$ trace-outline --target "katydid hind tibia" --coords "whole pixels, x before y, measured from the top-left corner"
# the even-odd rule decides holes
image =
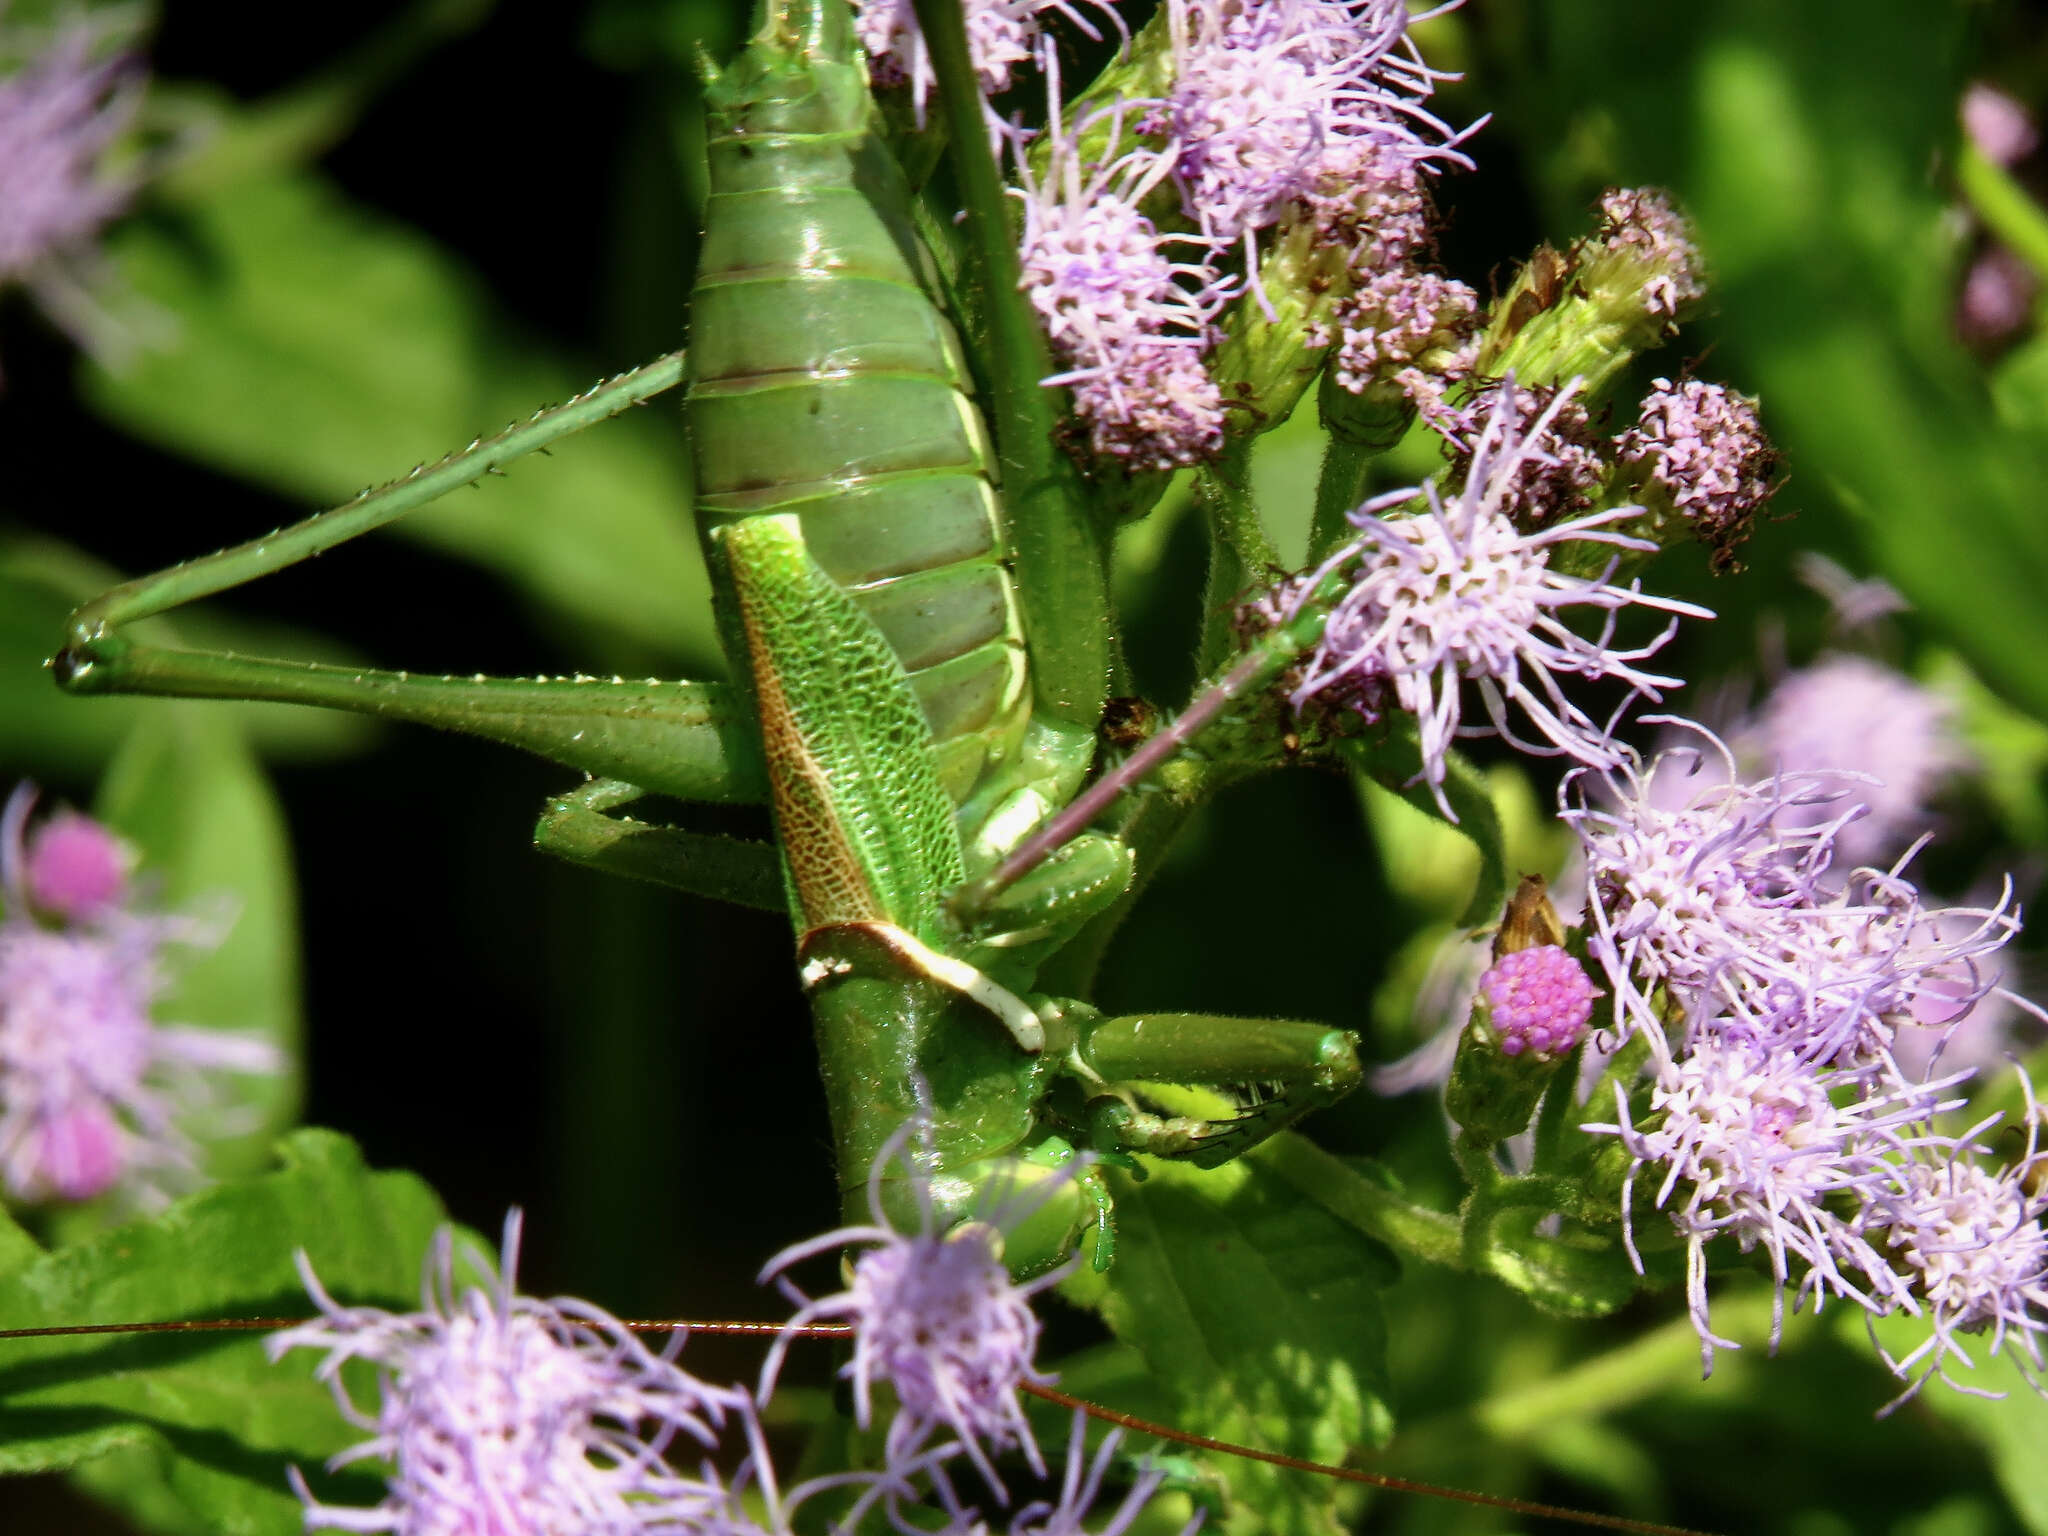
[[[1069,1146],[1221,1162],[1357,1083],[1355,1041],[1326,1025],[1174,1014],[1119,1020],[1035,991],[1041,966],[1134,884],[1133,854],[1112,836],[1083,831],[1026,878],[965,905],[947,898],[990,870],[1083,788],[1093,760],[1107,664],[1091,646],[1107,625],[1096,516],[1081,478],[1044,434],[1019,447],[1050,395],[1032,384],[1029,411],[995,407],[993,432],[913,231],[908,190],[889,155],[842,0],[770,0],[754,40],[708,84],[710,190],[688,355],[671,355],[408,478],[303,524],[118,588],[79,609],[55,669],[67,689],[295,701],[407,719],[521,746],[594,777],[550,804],[537,835],[547,849],[604,868],[758,906],[774,900],[777,864],[815,1017],[844,1193],[856,1200],[877,1151],[909,1115],[926,1116],[952,1219],[973,1214],[983,1195],[1064,1161]],[[132,623],[304,559],[681,382],[727,657],[742,686],[615,679],[457,679],[160,649],[125,632]],[[773,805],[780,848],[633,821],[616,813],[642,795]],[[1062,1177],[1049,1182],[1068,1217],[1010,1253],[1020,1271],[1057,1264],[1085,1228],[1108,1263],[1110,1225],[1100,1189]],[[1166,1114],[1131,1085],[1150,1080],[1225,1089],[1239,1105],[1215,1118]],[[979,294],[982,311],[1023,308],[1013,291]],[[1099,566],[1047,554],[1094,548]],[[978,137],[955,154],[986,157]]]

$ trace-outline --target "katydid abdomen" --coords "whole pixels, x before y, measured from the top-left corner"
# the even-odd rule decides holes
[[[712,89],[706,225],[694,297],[687,409],[697,468],[697,506],[706,534],[738,518],[793,514],[809,553],[886,637],[906,671],[933,733],[941,781],[956,803],[967,796],[987,768],[1012,754],[1029,720],[1027,665],[988,440],[953,329],[927,293],[899,170],[871,131],[872,105],[839,8],[795,6],[803,21],[785,39],[759,40]]]

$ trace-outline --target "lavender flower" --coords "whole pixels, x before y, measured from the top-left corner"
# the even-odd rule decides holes
[[[1589,868],[1591,950],[1615,987],[1626,1020],[1649,1032],[1661,1060],[1695,1040],[1703,1027],[1795,1052],[1808,1061],[1861,1065],[1886,1062],[1895,1031],[1902,1023],[1947,1021],[1999,988],[1983,964],[2018,931],[2008,893],[1989,908],[1928,908],[1899,867],[1835,873],[1835,839],[1856,809],[1839,807],[1849,774],[1783,773],[1755,784],[1738,782],[1726,744],[1694,726],[1722,759],[1723,773],[1703,775],[1688,795],[1660,793],[1657,780],[1691,765],[1692,749],[1665,752],[1641,774],[1631,765],[1607,776],[1601,805],[1582,793],[1560,813],[1576,830]],[[1676,1046],[1665,1038],[1666,1022],[1683,1019],[1689,1032]]]
[[[1009,1536],[1123,1536],[1145,1510],[1165,1479],[1163,1471],[1146,1469],[1137,1476],[1107,1523],[1090,1532],[1085,1525],[1098,1499],[1105,1476],[1114,1465],[1122,1431],[1113,1429],[1104,1437],[1092,1459],[1087,1454],[1085,1436],[1088,1415],[1076,1409],[1073,1419],[1066,1463],[1057,1500],[1036,1501],[1018,1510],[1009,1528]],[[950,1523],[941,1529],[940,1536],[988,1536],[989,1528],[981,1519],[957,1508]],[[1203,1514],[1199,1510],[1181,1529],[1180,1536],[1191,1536],[1202,1526]],[[897,1528],[908,1536],[919,1536],[928,1528],[897,1520]]]
[[[885,1145],[869,1175],[870,1224],[843,1228],[787,1248],[763,1268],[762,1279],[777,1278],[784,1293],[800,1306],[787,1325],[793,1330],[824,1319],[849,1319],[855,1328],[854,1356],[842,1372],[853,1384],[856,1420],[863,1429],[872,1421],[874,1387],[886,1382],[900,1404],[887,1432],[886,1453],[891,1468],[916,1464],[937,1429],[950,1429],[993,1491],[1001,1490],[988,1453],[1016,1446],[1042,1478],[1044,1464],[1021,1408],[1020,1384],[1050,1380],[1032,1366],[1041,1328],[1030,1299],[1064,1276],[1061,1270],[1022,1285],[1012,1282],[1003,1264],[1001,1230],[987,1221],[967,1221],[942,1234],[936,1228],[930,1195],[929,1147],[913,1152],[912,1141],[930,1138],[927,1124],[912,1119]],[[808,1257],[853,1245],[868,1245],[854,1262],[847,1290],[814,1301],[781,1276]],[[901,1156],[921,1207],[920,1229],[907,1235],[890,1225],[882,1207],[882,1182],[887,1166]],[[791,1334],[783,1334],[765,1362],[758,1397],[770,1397]]]
[[[1591,949],[1616,989],[1625,1017],[1661,1041],[1664,1013],[1652,996],[1661,987],[1672,997],[1676,1016],[1694,1008],[1742,1010],[1754,991],[1766,990],[1802,912],[1824,897],[1818,882],[1829,865],[1833,822],[1817,824],[1793,812],[1832,803],[1838,792],[1834,776],[1781,774],[1756,786],[1738,782],[1731,752],[1702,727],[1694,727],[1714,750],[1721,772],[1698,772],[1699,750],[1679,747],[1659,754],[1644,770],[1628,762],[1606,776],[1600,796],[1569,797],[1580,776],[1569,777],[1561,816],[1578,835],[1588,869]]]
[[[2039,132],[2026,108],[2010,95],[1980,80],[1969,85],[1960,104],[1960,118],[1966,135],[1981,153],[1998,165],[2010,167],[2030,156],[2039,143]]]
[[[1988,1352],[1996,1354],[2011,1340],[2037,1377],[2043,1363],[2041,1336],[2048,1326],[2048,1237],[2040,1223],[2048,1198],[2036,1171],[2047,1156],[2038,1146],[2039,1116],[2029,1086],[2026,1151],[2018,1162],[1993,1174],[1978,1161],[1980,1127],[1948,1147],[1943,1157],[1924,1156],[1896,1167],[1893,1185],[1870,1197],[1864,1221],[1902,1267],[1931,1324],[1930,1338],[1901,1358],[1885,1357],[1896,1374],[1911,1381],[1900,1402],[1916,1393],[1932,1374],[1974,1395],[1991,1395],[1958,1382],[1949,1373],[1951,1362],[1975,1365],[1959,1336],[1989,1334]]]
[[[1840,653],[1784,676],[1737,740],[1738,752],[1768,769],[1800,774],[1827,769],[1850,770],[1869,777],[1847,782],[1838,805],[1808,810],[1809,819],[1830,818],[1858,807],[1862,815],[1840,827],[1833,840],[1837,861],[1854,866],[1895,856],[1926,823],[1926,803],[1936,785],[1966,764],[1951,703],[1889,667],[1863,656]]]
[[[1643,401],[1638,423],[1615,440],[1620,461],[1637,467],[1646,478],[1646,489],[1653,488],[1711,549],[1717,571],[1733,566],[1735,548],[1748,537],[1757,513],[1773,494],[1777,454],[1762,430],[1756,401],[1719,385],[1687,380],[1677,384],[1659,377]]]
[[[1562,1055],[1577,1045],[1591,1016],[1593,1000],[1598,995],[1579,963],[1558,945],[1541,945],[1505,954],[1479,978],[1479,990],[1488,1000],[1491,1024],[1503,1054],[1516,1057],[1526,1051],[1539,1058]]]
[[[1139,469],[1168,469],[1210,457],[1222,446],[1222,396],[1200,361],[1214,337],[1214,319],[1234,291],[1200,259],[1175,261],[1165,253],[1169,242],[1192,248],[1206,258],[1214,243],[1188,236],[1161,236],[1139,205],[1171,169],[1168,160],[1144,148],[1117,152],[1124,106],[1089,115],[1054,137],[1042,179],[1019,154],[1025,224],[1021,246],[1022,288],[1041,317],[1063,370],[1042,382],[1074,387],[1076,414],[1089,426],[1095,451]],[[1105,118],[1110,124],[1106,145],[1085,155],[1082,145]],[[1057,122],[1057,66],[1048,57],[1048,74]]]
[[[137,177],[107,169],[107,150],[132,122],[144,90],[142,68],[132,55],[106,49],[121,27],[105,17],[78,14],[45,35],[23,29],[0,32],[0,285],[18,281],[29,289],[45,312],[84,346],[104,354],[117,351],[127,338],[92,293],[97,258],[91,244],[101,228],[128,205],[139,183]]]
[[[269,1073],[279,1069],[275,1050],[265,1041],[212,1029],[165,1026],[154,1021],[151,1010],[165,986],[164,948],[212,942],[206,925],[187,917],[143,913],[109,900],[106,835],[94,826],[91,838],[58,817],[22,849],[34,791],[23,784],[0,813],[0,883],[8,914],[0,924],[0,1189],[17,1202],[89,1199],[132,1177],[136,1197],[148,1199],[163,1176],[189,1177],[194,1168],[194,1145],[178,1124],[179,1112],[204,1101],[207,1072]],[[36,918],[36,908],[62,918],[67,906],[84,907],[89,920],[51,928]]]
[[[1619,679],[1635,693],[1652,696],[1677,680],[1646,673],[1632,665],[1662,647],[1676,623],[1639,650],[1616,649],[1612,643],[1613,614],[1630,605],[1705,618],[1707,610],[1607,582],[1569,578],[1549,569],[1551,547],[1566,541],[1640,550],[1645,544],[1607,527],[1635,510],[1611,509],[1526,535],[1509,519],[1511,495],[1530,464],[1547,458],[1550,423],[1570,395],[1562,392],[1525,435],[1504,403],[1496,408],[1482,432],[1463,483],[1447,504],[1434,483],[1425,488],[1429,511],[1392,519],[1380,515],[1415,499],[1412,488],[1374,498],[1350,516],[1361,535],[1300,587],[1305,594],[1330,570],[1353,568],[1356,578],[1335,608],[1290,700],[1298,712],[1312,700],[1345,704],[1374,721],[1391,705],[1418,718],[1423,765],[1418,779],[1430,785],[1446,817],[1452,814],[1443,793],[1446,753],[1456,736],[1497,733],[1522,750],[1606,767],[1620,762],[1623,752],[1606,730],[1564,695],[1557,674]],[[1575,606],[1604,611],[1609,618],[1591,640],[1566,627],[1558,614]],[[1462,687],[1476,682],[1491,728],[1463,726]],[[1507,717],[1511,702],[1535,725],[1535,739],[1519,734]]]
[[[1643,1128],[1632,1123],[1625,1094],[1616,1082],[1617,1122],[1587,1124],[1583,1130],[1618,1136],[1631,1157],[1631,1177],[1622,1199],[1629,1254],[1637,1261],[1631,1213],[1636,1172],[1648,1166],[1659,1180],[1652,1204],[1670,1213],[1688,1245],[1687,1286],[1692,1318],[1702,1342],[1703,1370],[1710,1371],[1715,1347],[1737,1347],[1711,1330],[1706,1289],[1705,1245],[1715,1236],[1732,1234],[1744,1252],[1760,1246],[1769,1255],[1778,1304],[1771,1341],[1775,1349],[1793,1259],[1806,1266],[1794,1302],[1833,1293],[1880,1313],[1910,1303],[1901,1280],[1856,1227],[1829,1207],[1840,1196],[1871,1198],[1883,1187],[1892,1167],[1886,1156],[1917,1143],[1909,1129],[1924,1119],[1928,1107],[1923,1097],[1902,1091],[1839,1095],[1837,1088],[1866,1089],[1863,1080],[1824,1072],[1792,1053],[1707,1033],[1687,1054],[1661,1063]]]
[[[1312,194],[1326,159],[1343,155],[1354,140],[1367,140],[1417,161],[1457,156],[1447,143],[1456,137],[1420,106],[1438,76],[1423,64],[1407,37],[1410,19],[1404,0],[1272,0],[1251,6],[1231,0],[1169,0],[1176,81],[1164,115],[1187,213],[1221,241],[1234,242],[1275,221],[1290,204]]]
[[[536,1300],[514,1290],[522,1219],[515,1208],[505,1220],[502,1276],[477,1252],[464,1255],[483,1283],[456,1290],[452,1233],[438,1231],[423,1274],[421,1311],[404,1314],[338,1304],[324,1289],[303,1251],[296,1256],[299,1272],[322,1317],[272,1336],[266,1346],[273,1362],[300,1346],[328,1351],[315,1374],[330,1385],[346,1420],[373,1437],[331,1459],[331,1469],[374,1457],[391,1463],[388,1498],[370,1510],[319,1505],[293,1469],[309,1530],[392,1531],[407,1536],[462,1536],[474,1532],[537,1532],[599,1536],[732,1528],[729,1493],[712,1480],[679,1476],[662,1459],[674,1441],[710,1451],[728,1413],[751,1423],[752,1403],[742,1391],[709,1387],[674,1364],[681,1333],[657,1356],[612,1316],[577,1299]],[[356,1404],[343,1379],[344,1367],[358,1359],[377,1367],[379,1400],[374,1413]]]
[[[964,9],[969,51],[983,96],[994,96],[1009,88],[1016,67],[1031,60],[1048,12],[1063,16],[1092,40],[1102,36],[1080,13],[1062,0],[967,0]],[[922,124],[928,99],[937,86],[935,70],[916,18],[913,0],[853,0],[856,32],[871,59],[873,80],[880,85],[909,85],[918,123]],[[1120,32],[1124,26],[1109,0],[1092,1]]]
[[[2004,246],[1990,245],[1972,260],[1961,287],[1956,310],[1956,328],[1962,340],[1976,347],[1993,348],[2013,337],[2029,323],[2040,289],[2040,280],[2028,262]]]

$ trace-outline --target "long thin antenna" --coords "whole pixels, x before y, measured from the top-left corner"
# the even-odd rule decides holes
[[[1124,1429],[1182,1445],[1395,1492],[1429,1496],[1587,1527],[1650,1536],[1713,1536],[1697,1529],[1596,1513],[1308,1460],[1197,1434],[1115,1410],[1027,1380],[1020,1385],[1029,1395]],[[307,1318],[253,1318],[55,1326],[0,1330],[0,1340],[120,1334],[274,1331],[303,1324]],[[784,1335],[812,1339],[845,1338],[855,1331],[850,1324],[826,1324],[792,1327],[771,1321],[642,1319],[623,1321],[623,1327],[642,1332],[678,1331],[721,1336],[770,1338]]]

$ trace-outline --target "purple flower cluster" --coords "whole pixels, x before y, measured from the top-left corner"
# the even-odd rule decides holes
[[[1127,462],[1135,469],[1167,469],[1209,457],[1221,447],[1224,420],[1220,392],[1201,362],[1214,337],[1214,320],[1235,289],[1206,263],[1213,243],[1193,237],[1161,234],[1140,207],[1171,170],[1168,160],[1142,147],[1118,152],[1125,109],[1120,105],[1089,116],[1052,137],[1043,178],[1019,155],[1025,221],[1021,247],[1022,287],[1040,316],[1056,356],[1067,368],[1044,382],[1073,387],[1077,414],[1089,427],[1095,452]],[[1086,150],[1106,121],[1108,141],[1093,161]],[[1177,245],[1196,259],[1175,260],[1167,253]]]
[[[1407,263],[1428,241],[1418,170],[1433,158],[1455,158],[1451,134],[1421,106],[1436,78],[1414,53],[1402,0],[1170,0],[1173,86],[1160,101],[1121,100],[1070,117],[1061,111],[1056,68],[1047,54],[1052,126],[1044,143],[1026,150],[1026,135],[1013,131],[1026,214],[1021,254],[1023,285],[1043,319],[1063,370],[1044,382],[1070,386],[1095,452],[1139,470],[1166,469],[1212,457],[1224,441],[1223,401],[1202,360],[1217,339],[1216,316],[1246,285],[1225,266],[1238,247],[1257,300],[1257,233],[1286,217],[1312,221],[1325,243],[1343,245],[1372,291],[1316,343],[1340,339],[1350,369],[1409,367],[1430,349],[1455,344],[1476,306],[1469,291],[1436,277],[1423,282]],[[1156,191],[1170,178],[1189,230],[1161,231]],[[1135,115],[1140,142],[1121,145],[1126,115]]]
[[[1488,1002],[1491,1027],[1499,1037],[1499,1051],[1511,1057],[1527,1052],[1540,1059],[1562,1055],[1576,1046],[1590,1020],[1597,992],[1577,961],[1558,945],[1540,945],[1506,954],[1479,977],[1478,989]]]
[[[207,1072],[276,1072],[277,1056],[266,1042],[213,1029],[166,1026],[151,1016],[164,984],[167,946],[210,943],[208,925],[188,917],[150,912],[130,899],[130,852],[102,827],[75,813],[61,812],[29,830],[34,791],[22,784],[0,812],[0,1177],[0,1189],[13,1202],[84,1201],[123,1185],[137,1198],[151,1198],[154,1183],[191,1177],[195,1148],[178,1123],[179,1113],[204,1100]]]
[[[482,1283],[456,1289],[452,1232],[438,1232],[423,1278],[421,1311],[403,1314],[337,1303],[300,1252],[300,1274],[322,1316],[268,1340],[272,1360],[303,1346],[327,1351],[315,1374],[330,1385],[345,1419],[373,1437],[331,1459],[330,1469],[373,1458],[391,1463],[388,1498],[373,1510],[324,1506],[297,1480],[309,1530],[389,1531],[421,1536],[490,1531],[632,1536],[640,1532],[719,1529],[716,1517],[733,1513],[731,1494],[711,1476],[683,1477],[670,1469],[662,1454],[678,1437],[708,1452],[727,1416],[750,1419],[753,1405],[744,1391],[709,1387],[674,1363],[683,1335],[672,1333],[669,1351],[656,1355],[610,1315],[573,1299],[541,1300],[520,1296],[513,1287],[522,1222],[516,1209],[505,1221],[502,1275],[478,1252],[464,1255]],[[342,1377],[347,1364],[368,1361],[379,1373],[376,1411],[358,1406]]]
[[[1049,13],[1061,15],[1091,39],[1099,40],[1102,34],[1064,0],[967,0],[964,9],[969,51],[983,96],[993,96],[1010,88],[1017,67],[1032,60]],[[920,124],[938,80],[916,17],[913,0],[852,0],[856,31],[871,60],[873,80],[880,86],[908,85]],[[1109,0],[1093,0],[1097,8],[1122,32],[1122,23]]]
[[[1720,771],[1692,772],[1701,749],[1682,747],[1606,773],[1598,792],[1569,790],[1563,817],[1575,827],[1588,870],[1590,947],[1614,987],[1624,1029],[1647,1040],[1653,1081],[1638,1114],[1616,1082],[1617,1120],[1585,1129],[1617,1136],[1688,1243],[1690,1304],[1709,1365],[1715,1345],[1705,1293],[1706,1244],[1720,1234],[1768,1252],[1780,1296],[1796,1280],[1795,1302],[1841,1295],[1879,1315],[1903,1312],[1932,1319],[1937,1339],[1900,1369],[1931,1355],[1930,1371],[1961,1352],[1953,1337],[1998,1322],[2001,1337],[2029,1298],[2012,1276],[2042,1244],[2034,1207],[2000,1231],[1946,1214],[1943,1202],[1978,1212],[2009,1179],[1976,1170],[1969,1138],[1938,1134],[1933,1117],[1957,1104],[1957,1076],[1927,1082],[1904,1071],[1894,1047],[1901,1033],[1943,1025],[1991,994],[2011,998],[1988,965],[2019,928],[2008,894],[1985,908],[1930,908],[1903,872],[1905,857],[1889,868],[1843,867],[1836,840],[1858,815],[1854,776],[1808,769],[1744,783],[1729,748],[1697,726]],[[2037,1324],[2020,1330],[2031,1352]]]
[[[520,1213],[507,1216],[501,1272],[474,1251],[464,1256],[478,1283],[457,1287],[452,1233],[438,1233],[423,1274],[421,1310],[402,1314],[337,1303],[300,1253],[299,1271],[321,1315],[269,1339],[273,1361],[302,1346],[327,1351],[316,1374],[331,1385],[344,1418],[372,1437],[332,1458],[330,1469],[372,1459],[389,1465],[386,1499],[370,1510],[323,1505],[294,1472],[309,1530],[391,1531],[410,1536],[529,1531],[539,1536],[789,1536],[795,1511],[823,1493],[855,1494],[831,1528],[850,1532],[879,1507],[897,1528],[986,1536],[987,1526],[946,1475],[956,1458],[969,1458],[998,1502],[1010,1497],[990,1455],[1018,1448],[1042,1485],[1049,1476],[1021,1409],[1021,1384],[1048,1379],[1032,1365],[1040,1329],[1029,1298],[1065,1272],[1019,1286],[1003,1270],[999,1228],[970,1221],[943,1235],[934,1228],[927,1178],[908,1149],[924,1128],[912,1121],[882,1151],[869,1178],[874,1224],[836,1231],[784,1251],[765,1270],[799,1306],[767,1360],[757,1392],[709,1385],[678,1365],[682,1330],[657,1354],[612,1316],[573,1297],[542,1301],[515,1292]],[[781,1490],[760,1420],[796,1331],[828,1318],[853,1325],[855,1416],[867,1428],[881,1388],[896,1398],[882,1469],[821,1477]],[[1025,1502],[1007,1527],[1012,1536],[1082,1536],[1116,1452],[1113,1434],[1090,1461],[1077,1411],[1069,1456],[1054,1496]],[[858,1244],[847,1292],[812,1302],[783,1277],[792,1265]],[[920,1231],[902,1234],[882,1217],[881,1185],[901,1157],[926,1215]],[[1093,1536],[1122,1536],[1150,1502],[1163,1477],[1145,1470]],[[357,1403],[342,1378],[351,1361],[366,1361],[377,1371],[375,1408]],[[721,1475],[710,1458],[730,1428],[745,1440],[737,1469]],[[699,1464],[692,1473],[671,1466],[680,1450]]]
[[[1913,1350],[1886,1362],[1916,1387],[1934,1373],[1965,1391],[1974,1390],[1947,1374],[1952,1361],[1969,1370],[1975,1365],[1963,1336],[1988,1336],[1987,1351],[1999,1354],[2009,1341],[2038,1389],[2043,1362],[2042,1335],[2048,1328],[2048,1236],[2041,1223],[2048,1199],[2039,1171],[2046,1155],[2039,1147],[2040,1116],[2030,1097],[2024,1155],[1995,1172],[1983,1166],[1982,1125],[1937,1154],[1919,1156],[1890,1170],[1888,1180],[1862,1208],[1861,1219],[1872,1240],[1904,1275],[1930,1324],[1929,1337]]]
[[[913,1463],[939,1430],[949,1430],[992,1488],[999,1488],[989,1453],[1016,1447],[1042,1476],[1043,1461],[1021,1409],[1020,1385],[1049,1380],[1032,1367],[1041,1328],[1029,1299],[1064,1276],[1061,1270],[1020,1287],[1004,1269],[1000,1227],[973,1220],[940,1232],[931,1207],[927,1172],[919,1167],[919,1123],[911,1122],[885,1147],[869,1184],[870,1224],[839,1229],[784,1251],[762,1271],[765,1281],[818,1254],[864,1244],[845,1292],[814,1300],[783,1279],[784,1293],[799,1306],[790,1326],[843,1318],[856,1324],[855,1353],[843,1372],[853,1384],[856,1422],[865,1429],[872,1421],[875,1386],[886,1382],[899,1404],[886,1440],[891,1465]],[[901,1157],[919,1199],[923,1219],[916,1233],[900,1233],[886,1220],[881,1197],[883,1170]],[[771,1394],[786,1347],[780,1339],[764,1366],[761,1397]]]
[[[1834,654],[1785,675],[1750,718],[1735,730],[1732,743],[1739,757],[1765,769],[1797,773],[1843,769],[1861,777],[1843,785],[1839,801],[1807,811],[1812,819],[1834,819],[1853,808],[1861,813],[1839,827],[1833,842],[1838,864],[1861,865],[1894,858],[1928,822],[1927,803],[1938,785],[1967,765],[1951,703],[1888,666],[1864,655]]]
[[[1773,494],[1777,455],[1761,427],[1756,401],[1720,385],[1688,380],[1676,384],[1659,377],[1643,401],[1638,422],[1615,441],[1620,461],[1640,468],[1726,567],[1734,547],[1747,537],[1757,513]]]
[[[1453,474],[1466,473],[1496,414],[1512,414],[1516,433],[1525,438],[1540,436],[1543,452],[1526,454],[1503,489],[1503,504],[1519,528],[1538,530],[1590,511],[1607,473],[1603,444],[1575,387],[1520,386],[1510,378],[1476,389],[1455,407],[1440,398],[1422,398],[1422,418],[1447,441],[1452,455]]]
[[[125,208],[138,188],[138,177],[109,168],[107,151],[132,123],[144,90],[143,71],[134,56],[118,48],[120,34],[130,24],[80,12],[48,32],[0,28],[0,284],[23,283],[48,315],[82,344],[102,353],[115,352],[124,338],[93,292],[97,261],[92,242],[102,227]]]
[[[1175,81],[1163,114],[1186,213],[1222,242],[1249,240],[1340,171],[1356,168],[1361,147],[1413,161],[1444,155],[1452,133],[1422,107],[1438,76],[1423,64],[1407,34],[1411,22],[1405,0],[1169,0]]]
[[[1434,483],[1422,488],[1428,510],[1388,516],[1418,498],[1414,488],[1371,499],[1350,516],[1360,536],[1295,588],[1294,611],[1332,570],[1353,573],[1290,697],[1297,712],[1314,702],[1348,708],[1376,721],[1391,707],[1416,717],[1420,731],[1423,782],[1430,784],[1446,817],[1452,814],[1442,789],[1449,746],[1460,735],[1498,734],[1522,751],[1567,756],[1594,767],[1615,767],[1626,754],[1603,725],[1564,695],[1560,676],[1619,680],[1635,695],[1651,696],[1677,681],[1636,667],[1669,639],[1677,619],[1641,648],[1618,648],[1613,641],[1614,616],[1625,607],[1644,607],[1673,615],[1712,616],[1693,605],[1643,594],[1637,586],[1564,576],[1549,566],[1552,549],[1567,540],[1637,551],[1650,546],[1609,526],[1637,515],[1635,508],[1609,509],[1532,533],[1521,532],[1509,514],[1531,466],[1551,459],[1550,427],[1571,396],[1561,391],[1525,432],[1505,402],[1496,406],[1482,431],[1461,485],[1448,501]],[[1586,607],[1607,615],[1590,639],[1566,625],[1560,613]],[[1463,688],[1475,684],[1489,724],[1464,725]],[[1513,704],[1535,729],[1526,735],[1509,720]]]

